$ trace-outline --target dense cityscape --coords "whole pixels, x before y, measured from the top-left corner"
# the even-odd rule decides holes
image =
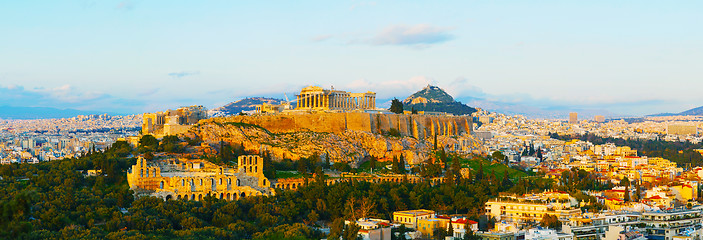
[[[703,1],[368,1],[248,1],[82,0],[78,1],[7,1],[0,3],[0,165],[0,239],[100,239],[121,240],[166,239],[335,240],[703,240],[703,99],[702,34]]]

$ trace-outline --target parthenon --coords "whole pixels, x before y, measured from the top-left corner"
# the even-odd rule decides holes
[[[297,99],[296,110],[361,110],[374,109],[376,108],[375,103],[376,93],[369,91],[365,93],[351,93],[333,89],[327,90],[317,86],[309,86],[302,89],[300,94],[296,95]]]

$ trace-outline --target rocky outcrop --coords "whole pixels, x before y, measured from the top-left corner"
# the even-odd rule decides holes
[[[403,155],[408,163],[418,163],[427,159],[434,145],[433,131],[445,133],[437,136],[438,145],[453,150],[458,144],[457,136],[470,137],[469,135],[450,135],[449,133],[463,132],[470,120],[456,117],[412,117],[401,115],[378,116],[376,123],[372,120],[375,114],[324,113],[320,114],[245,116],[214,118],[202,121],[187,133],[191,138],[196,136],[205,141],[215,144],[221,141],[237,144],[242,143],[247,150],[259,151],[269,151],[274,159],[290,159],[295,160],[316,154],[335,162],[358,163],[367,156],[372,156],[384,161]],[[391,124],[398,127],[403,136],[389,136],[378,129],[390,129]],[[425,124],[408,124],[414,121],[418,123],[425,121]],[[419,134],[409,134],[415,131]],[[463,120],[464,126],[459,125]]]
[[[446,116],[424,115],[384,114],[358,113],[291,113],[285,114],[223,117],[204,120],[203,123],[214,123],[225,124],[240,123],[258,125],[274,133],[290,133],[304,131],[336,133],[342,133],[348,130],[355,131],[361,131],[376,134],[390,133],[393,128],[402,136],[412,137],[416,139],[424,139],[435,135],[444,136],[456,136],[470,133],[472,128],[472,120],[470,116]]]

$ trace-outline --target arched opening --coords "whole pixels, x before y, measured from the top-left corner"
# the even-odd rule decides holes
[[[252,170],[252,166],[249,166],[249,171],[251,174]]]
[[[219,199],[224,199],[224,193],[220,193],[220,195]]]
[[[195,200],[196,198],[195,194],[192,194],[191,199],[191,200]]]
[[[185,179],[182,179],[182,186],[185,186]]]
[[[171,200],[172,200],[172,196],[171,195],[167,195],[165,199],[166,201]]]
[[[254,173],[258,173],[258,166],[255,166],[254,169]]]
[[[286,184],[286,188],[284,189],[290,189],[290,184]]]
[[[198,201],[202,201],[202,194],[199,194],[198,197]]]
[[[243,191],[240,196],[243,198],[244,197],[246,197],[246,195]]]
[[[238,178],[236,182],[237,184],[237,186],[241,186],[240,180]]]
[[[227,200],[231,200],[231,194],[229,193],[227,193],[226,197],[227,195],[226,199],[227,197]]]
[[[211,187],[212,191],[216,191],[216,183],[215,179],[211,179]]]
[[[146,176],[149,177],[149,170],[147,167],[146,172]]]
[[[266,179],[261,180],[263,181],[263,185],[266,186],[267,186],[267,182]]]
[[[203,179],[201,179],[199,181],[201,187],[203,184]]]
[[[156,170],[155,168],[152,172],[152,176],[155,177],[156,177]]]
[[[161,188],[159,189],[164,189],[164,181],[161,181],[159,187]]]
[[[188,201],[186,200],[190,200],[189,199],[188,195],[184,195],[183,199],[184,197],[184,200]]]
[[[219,185],[222,185],[223,184],[223,180],[221,177],[219,180]]]
[[[177,195],[177,198],[175,199],[179,200],[183,197],[181,195]]]

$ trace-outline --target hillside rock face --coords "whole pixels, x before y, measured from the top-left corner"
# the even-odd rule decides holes
[[[304,131],[335,133],[341,133],[349,130],[366,132],[376,134],[382,134],[397,130],[400,135],[418,139],[422,139],[436,135],[445,136],[456,136],[464,134],[470,134],[472,127],[472,118],[467,116],[444,116],[422,115],[384,114],[358,113],[292,113],[286,114],[243,116],[232,116],[212,119],[213,122],[226,123],[244,123],[260,126],[274,133],[288,133]]]
[[[419,163],[429,158],[434,142],[434,135],[426,134],[416,137],[406,128],[400,137],[394,137],[382,134],[378,130],[384,128],[374,121],[387,121],[387,125],[396,125],[400,122],[371,114],[358,113],[358,118],[345,116],[349,113],[324,113],[322,114],[312,114],[244,116],[221,117],[204,120],[195,126],[186,134],[190,137],[198,137],[209,143],[215,144],[221,141],[237,144],[242,143],[246,149],[258,152],[269,151],[274,159],[290,159],[295,160],[317,154],[334,162],[346,162],[355,165],[368,156],[373,156],[382,161],[403,155],[408,163]],[[438,133],[437,141],[439,147],[444,147],[448,150],[452,150],[460,144],[458,138],[471,138],[467,131],[458,129],[471,129],[464,126],[460,128],[455,127],[457,121],[461,119],[470,126],[470,119],[458,117],[448,117],[444,129],[446,134],[438,134],[442,129],[439,124],[435,126]],[[427,116],[429,123],[440,123],[440,117]],[[415,128],[428,128],[423,125],[418,124]],[[451,122],[455,124],[450,132],[449,126]],[[371,120],[376,118],[384,120]]]

